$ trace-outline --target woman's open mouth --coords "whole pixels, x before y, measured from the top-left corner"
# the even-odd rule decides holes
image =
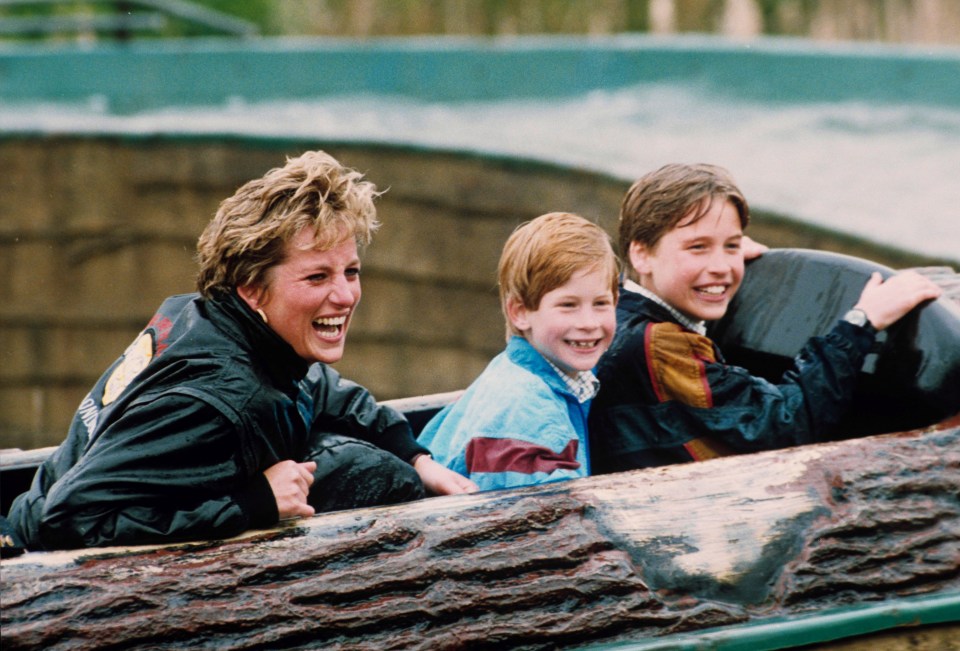
[[[333,339],[339,337],[342,332],[347,319],[347,315],[335,317],[323,317],[314,320],[312,324],[315,330],[321,337]]]

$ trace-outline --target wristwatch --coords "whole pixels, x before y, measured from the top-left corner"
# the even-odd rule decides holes
[[[870,332],[875,334],[877,330],[869,320],[866,313],[861,308],[853,308],[846,313],[841,319],[856,326],[866,329]]]

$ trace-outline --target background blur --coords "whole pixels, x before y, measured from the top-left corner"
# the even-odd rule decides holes
[[[661,34],[710,33],[745,39],[759,35],[798,36],[821,40],[867,40],[897,43],[960,44],[960,4],[954,0],[242,0],[198,0],[194,3],[250,22],[261,36],[326,36],[351,37],[439,35],[589,34],[598,35],[637,32]],[[41,1],[7,0],[0,2],[0,17],[18,18],[42,16],[64,17],[78,13],[86,16],[129,11],[140,3],[121,0],[98,2],[80,0],[49,3]],[[221,31],[184,21],[173,21],[160,30],[162,36],[202,36]],[[97,38],[98,29],[78,29],[75,38]],[[20,34],[16,37],[36,38],[40,28],[32,34]],[[71,38],[63,33],[56,38]],[[6,37],[14,36],[8,28]]]
[[[166,295],[193,291],[195,241],[219,203],[242,184],[308,148],[324,148],[387,190],[378,207],[384,226],[364,259],[364,298],[338,370],[384,399],[464,388],[504,344],[494,274],[502,243],[517,223],[552,209],[576,211],[612,230],[620,198],[632,178],[663,162],[696,159],[730,166],[754,207],[751,235],[771,245],[826,249],[870,258],[894,267],[951,263],[960,259],[960,0],[275,0],[131,0],[89,1],[0,0],[0,448],[57,445],[88,387],[124,349]]]

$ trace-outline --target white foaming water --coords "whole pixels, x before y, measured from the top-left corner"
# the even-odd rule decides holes
[[[785,104],[746,101],[679,84],[652,84],[561,99],[427,103],[408,98],[377,96],[337,96],[313,100],[254,103],[237,99],[220,106],[167,108],[128,115],[113,115],[104,101],[94,98],[82,106],[0,106],[0,131],[19,132],[243,134],[408,144],[540,159],[605,172],[629,181],[667,162],[708,162],[724,166],[733,173],[753,206],[923,254],[960,260],[960,109],[904,104],[831,103]],[[564,206],[544,206],[544,210],[559,210]]]

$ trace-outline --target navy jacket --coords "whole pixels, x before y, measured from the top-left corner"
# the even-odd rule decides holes
[[[338,433],[368,441],[406,460],[426,450],[416,443],[406,420],[397,411],[378,404],[364,388],[345,380],[324,364],[308,364],[233,293],[208,301],[194,294],[169,297],[140,335],[98,381],[78,409],[65,440],[39,469],[29,490],[14,501],[9,517],[30,549],[53,549],[229,537],[247,529],[274,525],[278,519],[277,505],[263,471],[281,460],[305,461],[315,440],[323,433]]]
[[[602,385],[592,407],[589,426],[594,474],[704,459],[739,452],[776,448],[822,440],[840,418],[851,400],[858,374],[875,338],[872,332],[841,320],[827,336],[812,338],[796,358],[793,367],[776,384],[753,375],[744,368],[728,365],[712,340],[683,328],[663,307],[636,292],[622,291],[617,309],[617,333],[609,350],[603,355],[596,371]]]

